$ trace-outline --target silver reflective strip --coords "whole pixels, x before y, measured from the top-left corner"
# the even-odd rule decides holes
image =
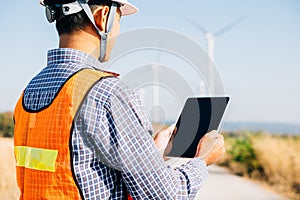
[[[107,30],[105,34],[105,38],[101,36],[101,44],[100,55],[100,59],[101,63],[103,61],[106,54],[107,39],[107,35],[111,32],[113,25],[115,17],[117,6],[117,4],[116,3],[112,3],[112,6],[111,6],[109,15],[107,21],[108,19],[106,26],[106,30]]]
[[[108,18],[107,27],[107,33],[110,33],[112,29],[114,21],[117,8],[117,4],[113,2],[111,7],[110,9],[110,13]]]
[[[82,8],[78,2],[77,1],[67,4],[63,4],[62,7],[62,11],[64,15],[69,15],[77,13],[81,11],[82,9]]]

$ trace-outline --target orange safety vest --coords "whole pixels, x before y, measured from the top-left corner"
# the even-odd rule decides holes
[[[70,141],[72,132],[73,121],[79,108],[87,93],[101,78],[115,75],[113,74],[91,69],[83,69],[73,75],[64,85],[60,90],[56,97],[49,106],[36,112],[30,112],[23,107],[23,94],[16,105],[14,116],[15,123],[14,140],[14,149],[17,166],[16,168],[18,185],[21,192],[20,199],[57,199],[79,199],[83,198],[80,190],[75,180],[72,167],[72,150]]]

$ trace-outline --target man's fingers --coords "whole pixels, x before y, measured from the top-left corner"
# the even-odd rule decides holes
[[[160,132],[164,133],[162,134],[171,135],[172,134],[175,128],[175,124],[172,124],[172,125]]]
[[[220,139],[224,141],[224,139],[223,135],[219,134],[218,137]]]
[[[218,135],[217,143],[215,147],[219,151],[223,154],[225,153],[225,149],[224,145],[225,143],[224,142],[224,138],[221,134],[219,137]]]
[[[217,143],[221,145],[224,145],[224,139],[223,135],[219,134],[217,138]]]
[[[196,153],[197,152],[198,153],[199,152],[201,148],[203,143],[205,140],[207,136],[207,134],[205,134],[201,139],[197,147]]]

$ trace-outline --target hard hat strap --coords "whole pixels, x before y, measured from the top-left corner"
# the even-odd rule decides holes
[[[115,16],[117,8],[117,3],[113,2],[112,3],[106,25],[106,30],[103,31],[105,32],[101,32],[96,25],[91,9],[89,6],[87,1],[77,0],[94,26],[97,32],[101,39],[100,50],[100,56],[99,58],[100,62],[103,62],[106,54],[107,45],[107,41],[108,35],[111,31],[113,26]]]

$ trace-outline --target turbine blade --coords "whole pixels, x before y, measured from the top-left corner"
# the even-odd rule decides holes
[[[246,18],[246,15],[243,15],[241,16],[228,25],[222,28],[218,31],[213,34],[216,38],[217,37],[223,34],[231,29],[242,21]]]
[[[204,34],[208,33],[207,32],[207,30],[203,27],[198,24],[198,23],[191,19],[186,17],[187,16],[182,17],[188,22],[199,30]]]

